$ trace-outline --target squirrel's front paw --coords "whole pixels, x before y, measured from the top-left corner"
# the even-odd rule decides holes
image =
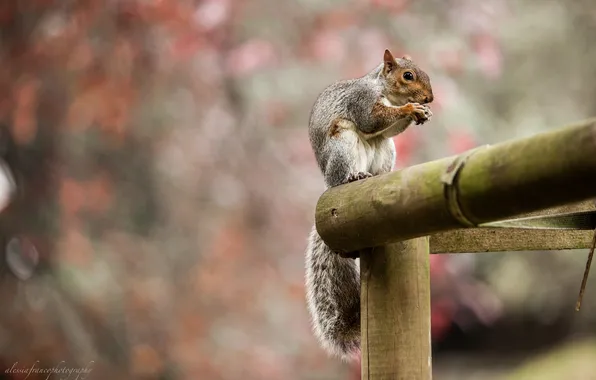
[[[360,180],[372,177],[373,176],[371,173],[365,172],[356,172],[358,173],[353,173],[348,176],[346,183],[354,182]]]
[[[406,110],[411,118],[412,118],[416,125],[422,124],[430,120],[432,116],[432,112],[428,106],[417,103],[410,103],[403,107],[407,107]]]

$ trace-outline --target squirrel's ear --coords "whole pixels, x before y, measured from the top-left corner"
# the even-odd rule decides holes
[[[389,73],[395,69],[396,63],[395,59],[391,52],[387,49],[386,48],[384,55],[384,67],[383,71],[385,75]]]
[[[411,56],[407,55],[404,55],[402,58],[402,59],[410,61],[412,60]]]

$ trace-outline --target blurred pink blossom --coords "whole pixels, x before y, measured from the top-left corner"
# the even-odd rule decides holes
[[[206,45],[206,41],[199,34],[190,32],[180,36],[173,41],[171,48],[172,58],[179,60],[183,60],[192,58],[197,52],[200,49]]]
[[[418,145],[418,135],[414,129],[410,129],[405,132],[393,138],[396,146],[397,154],[396,164],[396,168],[401,168],[409,166],[414,150]]]
[[[494,33],[502,26],[502,22],[511,17],[506,1],[494,0],[483,2],[472,0],[463,0],[458,2],[454,2],[449,10],[449,17],[454,27],[459,29],[466,34],[471,35],[478,33]]]
[[[288,140],[284,145],[288,156],[288,161],[294,165],[316,165],[315,156],[309,141],[305,136],[306,132],[304,130],[297,129],[287,132]]]
[[[440,111],[450,108],[459,106],[462,102],[457,82],[447,76],[443,76],[435,79],[431,79],[433,89],[434,99],[430,106],[433,113],[437,116]]]
[[[503,304],[501,300],[487,284],[470,278],[467,282],[457,282],[458,297],[457,298],[461,307],[465,307],[471,311],[473,319],[469,316],[463,313],[459,316],[454,318],[454,322],[464,329],[479,322],[484,325],[490,325],[496,322],[503,314]]]
[[[323,30],[316,34],[312,42],[311,49],[311,53],[316,60],[324,61],[337,62],[343,61],[347,53],[345,43],[340,34],[340,33],[335,30]]]
[[[265,120],[269,125],[276,126],[280,126],[287,121],[288,114],[289,110],[289,106],[285,103],[277,100],[270,100],[264,104],[263,109]]]
[[[486,76],[491,79],[496,79],[501,75],[502,65],[502,52],[496,38],[488,34],[475,35],[473,46],[478,58],[481,69]]]
[[[364,70],[370,70],[378,65],[382,60],[382,55],[385,49],[389,48],[394,54],[398,54],[395,49],[397,47],[392,46],[386,34],[377,29],[368,29],[360,30],[357,41],[360,54],[363,58],[363,65],[365,66]]]
[[[227,59],[226,66],[227,70],[231,75],[238,76],[247,75],[261,69],[273,66],[278,61],[278,55],[273,45],[269,41],[257,39],[253,39],[234,49],[230,53]]]
[[[439,278],[442,276],[444,276],[447,271],[446,265],[446,261],[448,261],[448,257],[440,255],[430,255],[430,273],[432,278]]]
[[[437,55],[439,65],[448,73],[457,75],[463,71],[463,62],[462,51],[454,49],[439,51]]]
[[[431,302],[431,336],[434,341],[441,341],[449,331],[455,314],[457,309],[457,306],[453,299],[448,296],[444,296],[440,297],[434,297]]]
[[[471,134],[460,129],[453,132],[449,134],[448,140],[448,144],[450,152],[457,154],[464,152],[478,146],[475,140]]]
[[[258,371],[260,379],[280,379],[289,378],[291,370],[288,366],[289,362],[287,360],[283,360],[282,356],[283,355],[270,348],[262,345],[260,346],[253,346],[248,354],[249,360],[255,364],[254,368]]]
[[[220,26],[229,18],[230,12],[230,2],[226,0],[209,0],[201,2],[194,15],[195,20],[200,27],[208,31]]]
[[[390,11],[393,13],[398,13],[404,11],[409,4],[409,0],[369,0],[369,3],[374,7],[379,8]]]

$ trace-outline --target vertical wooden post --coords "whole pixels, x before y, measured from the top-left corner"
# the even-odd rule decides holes
[[[375,248],[360,257],[361,272],[361,316],[362,380],[431,380],[430,298],[429,251],[429,237],[422,237]]]

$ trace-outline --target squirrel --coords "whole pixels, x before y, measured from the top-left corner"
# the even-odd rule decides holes
[[[389,50],[385,50],[383,60],[376,68],[360,78],[340,81],[328,86],[317,98],[310,113],[309,126],[309,139],[327,189],[336,186],[392,171],[395,163],[396,151],[392,137],[406,130],[413,122],[418,125],[429,121],[433,113],[426,104],[432,102],[434,97],[428,75],[417,66],[408,55],[396,60]],[[330,354],[348,361],[360,352],[360,276],[359,264],[355,259],[358,253],[342,254],[333,251],[325,244],[313,226],[309,236],[305,256],[305,282],[307,306],[311,318],[313,331],[322,346]]]

